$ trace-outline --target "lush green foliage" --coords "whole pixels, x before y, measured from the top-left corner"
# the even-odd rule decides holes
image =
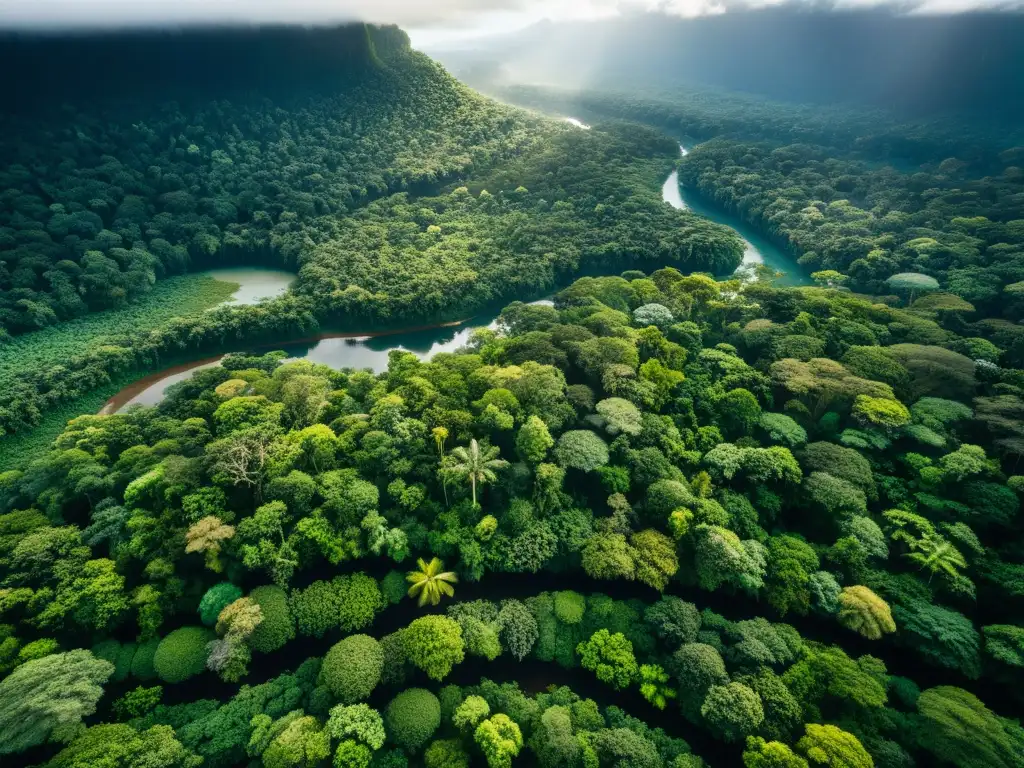
[[[580,656],[581,666],[594,672],[599,680],[620,689],[627,687],[635,680],[639,672],[632,645],[626,637],[620,633],[611,634],[603,628],[577,647],[577,652]]]
[[[474,740],[484,754],[490,768],[509,768],[512,764],[512,759],[518,755],[523,743],[522,735],[519,726],[507,715],[499,713],[479,724],[475,731]]]
[[[320,683],[326,687],[336,699],[345,704],[353,704],[369,697],[380,680],[384,665],[384,653],[376,639],[365,635],[350,635],[334,645],[326,655],[320,673]]]
[[[179,683],[202,672],[205,668],[208,654],[208,645],[215,637],[210,630],[200,627],[183,627],[170,633],[161,640],[153,660],[154,668],[157,674],[164,682]]]
[[[462,317],[501,298],[547,290],[583,265],[676,265],[724,273],[736,268],[743,243],[727,229],[662,205],[652,183],[676,154],[676,144],[650,130],[618,126],[586,132],[483,98],[456,82],[434,64],[402,43],[390,46],[388,66],[350,66],[326,90],[306,89],[301,95],[216,99],[167,109],[158,101],[139,112],[113,106],[103,120],[91,120],[87,103],[59,118],[30,120],[0,134],[23,136],[76,131],[85,149],[46,165],[48,195],[44,200],[24,166],[20,138],[0,143],[3,186],[10,190],[0,209],[1,288],[0,331],[19,333],[124,304],[192,265],[245,259],[302,267],[291,294],[260,306],[190,313],[140,334],[129,324],[114,339],[79,336],[70,355],[33,343],[43,357],[0,395],[0,430],[17,433],[39,423],[42,414],[129,370],[142,369],[183,350],[220,349],[226,339],[253,342],[308,335],[322,324],[367,327]]]
[[[925,660],[982,674],[987,657],[1013,671],[1013,634],[994,621],[982,636],[957,608],[964,593],[1002,594],[980,549],[1011,520],[1019,504],[966,412],[937,398],[921,398],[910,417],[946,435],[942,446],[924,447],[908,433],[858,420],[855,394],[871,387],[824,361],[804,370],[743,359],[731,315],[770,309],[781,329],[820,334],[810,310],[823,301],[831,317],[898,313],[840,294],[720,284],[663,270],[648,278],[587,278],[561,296],[555,308],[510,307],[506,321],[518,329],[509,335],[481,334],[470,351],[424,363],[399,352],[381,377],[264,357],[232,357],[183,386],[156,410],[76,420],[45,462],[4,477],[3,493],[7,512],[9,608],[58,633],[129,625],[154,635],[178,607],[185,579],[198,579],[187,599],[206,618],[236,591],[180,543],[198,522],[212,517],[236,531],[217,545],[220,571],[304,587],[260,586],[246,597],[263,619],[246,632],[233,602],[218,611],[223,650],[198,628],[174,631],[159,642],[153,664],[166,681],[179,681],[208,663],[228,679],[245,676],[248,649],[279,655],[296,633],[322,639],[367,628],[384,605],[380,585],[361,573],[312,582],[303,575],[320,565],[405,555],[374,546],[382,537],[444,558],[461,581],[489,580],[489,573],[580,569],[594,578],[641,582],[669,592],[687,584],[763,595],[778,612],[842,623],[872,639],[889,632]],[[450,617],[424,616],[390,637],[344,639],[368,649],[331,650],[318,677],[329,700],[352,704],[418,668],[439,681],[469,655],[550,661],[592,669],[603,683],[639,691],[652,703],[669,707],[674,692],[686,717],[733,742],[752,734],[794,745],[803,722],[848,712],[835,702],[884,707],[885,684],[837,649],[810,651],[792,629],[760,619],[726,621],[671,595],[642,607],[563,591],[519,601],[453,603]],[[636,353],[680,364],[671,339],[617,319],[613,337],[592,334],[593,316],[612,311],[595,297],[630,306],[655,298],[679,317],[713,298],[729,311],[704,309],[703,329],[667,399],[658,400],[641,370],[626,377],[612,361],[598,384],[589,372],[596,358],[574,357],[581,342],[625,338]],[[596,483],[552,463],[474,405],[503,403],[514,422],[542,421],[553,441],[568,433],[590,434],[605,446],[607,462]],[[447,425],[443,448],[476,440],[482,457],[488,446],[540,462],[499,467],[487,489],[488,516],[472,503],[472,488],[447,479],[432,425]],[[785,411],[807,438],[788,439],[791,423],[751,421],[750,434],[731,443],[714,401],[741,381],[762,399],[812,393],[806,404],[793,398]],[[566,348],[558,364],[510,361],[522,336]],[[574,395],[583,408],[568,405],[570,385],[601,392],[630,404],[591,412],[601,400]],[[104,651],[126,677],[143,650],[115,645]],[[851,448],[842,437],[852,430],[882,437],[894,448]],[[361,760],[369,746],[346,737],[345,760]],[[896,735],[885,731],[863,742],[872,755]],[[321,739],[313,725],[288,730],[297,739]],[[236,378],[259,395],[220,386]],[[89,523],[51,525],[47,514]],[[896,739],[908,754],[919,746]]]
[[[103,692],[103,685],[113,671],[111,663],[95,658],[89,651],[75,650],[28,661],[0,682],[0,754],[16,753],[50,740],[67,742],[74,736],[84,717],[93,713]]]
[[[46,765],[50,768],[90,768],[101,765],[113,768],[134,768],[141,765],[148,765],[160,768],[198,768],[202,763],[202,758],[183,747],[170,726],[159,725],[140,731],[123,724],[105,724],[88,727]]]
[[[690,768],[701,764],[682,740],[560,688],[527,697],[513,684],[402,690],[414,681],[450,681],[476,664],[558,664],[663,723],[680,711],[696,742],[751,766],[1017,765],[1024,733],[1010,715],[1024,690],[1020,505],[1024,428],[1020,336],[999,312],[1018,310],[1019,232],[1007,209],[1019,183],[1013,172],[971,181],[956,163],[932,163],[910,178],[812,147],[752,144],[741,136],[707,143],[683,161],[682,178],[799,249],[819,286],[794,289],[661,268],[578,280],[547,305],[513,304],[458,352],[423,359],[396,349],[382,374],[253,354],[232,354],[177,386],[156,408],[73,419],[41,458],[0,474],[0,729],[12,753],[52,740],[70,742],[52,764],[87,766],[109,741],[111,766],[299,766],[508,766],[528,749],[543,768],[614,765]],[[60,170],[36,163],[58,210],[37,204],[38,191],[19,169],[0,210],[0,285],[34,305],[2,304],[7,327],[64,300],[58,319],[142,295],[145,272],[255,254],[302,267],[294,294],[270,303],[147,325],[73,357],[55,342],[18,386],[0,387],[3,428],[20,430],[60,403],[165,356],[305,335],[332,321],[364,326],[451,317],[504,297],[546,290],[581,268],[676,264],[727,272],[739,257],[735,237],[659,203],[654,192],[677,147],[656,131],[611,123],[583,132],[480,98],[407,49],[397,31],[371,68],[303,100],[207,102],[148,121],[81,121],[87,144]],[[213,671],[233,685],[224,701],[188,700]],[[109,723],[82,728],[109,679]],[[76,325],[19,335],[10,348]]]
[[[203,596],[199,605],[199,614],[204,625],[211,627],[215,626],[222,610],[236,600],[242,597],[242,590],[230,582],[221,582],[210,588]]]
[[[442,571],[443,564],[438,558],[434,558],[428,563],[421,558],[418,562],[419,570],[410,572],[406,575],[410,585],[408,592],[410,597],[418,597],[418,603],[421,607],[427,604],[438,605],[443,596],[454,596],[454,589],[451,585],[457,582],[457,575],[451,572]]]
[[[924,691],[918,699],[917,707],[925,721],[924,740],[925,747],[940,759],[962,766],[1011,766],[1019,763],[1021,742],[1019,729],[1008,723],[1004,724],[973,695],[961,689],[949,686],[941,686]]]
[[[440,703],[435,695],[425,689],[408,689],[397,696],[388,704],[385,719],[388,735],[395,743],[409,751],[415,752],[423,747],[440,725]]]
[[[375,580],[361,573],[349,576],[339,576],[329,581],[316,581],[303,590],[293,590],[289,599],[289,605],[299,633],[319,638],[336,627],[347,633],[366,628],[385,604],[381,588]]]
[[[204,275],[178,275],[157,282],[150,291],[126,307],[86,315],[67,322],[3,340],[0,344],[0,387],[11,395],[18,391],[17,402],[24,404],[25,383],[35,379],[45,369],[50,377],[61,376],[60,367],[80,368],[80,375],[86,375],[84,381],[67,382],[67,391],[59,397],[40,398],[35,407],[49,410],[62,400],[87,395],[83,400],[69,402],[68,407],[55,411],[61,417],[55,425],[36,414],[22,414],[21,418],[31,424],[42,423],[48,439],[55,437],[68,419],[83,412],[95,411],[125,383],[154,365],[157,361],[145,355],[129,362],[120,350],[126,339],[163,326],[177,318],[203,313],[227,300],[236,289],[236,285]],[[16,449],[18,442],[8,438],[0,442],[0,471],[11,468],[24,459]],[[101,374],[98,370],[85,374],[90,356],[94,364],[100,357],[107,357]],[[4,432],[9,431],[13,423],[4,424]],[[176,354],[168,348],[167,355]]]
[[[424,616],[413,621],[402,633],[402,644],[406,659],[412,664],[422,670],[434,680],[440,680],[447,676],[454,665],[462,662],[464,658],[464,646],[461,627],[457,622],[447,617],[439,616]]]
[[[295,636],[294,622],[289,607],[286,593],[280,587],[269,585],[255,588],[248,597],[261,608],[262,620],[252,633],[249,643],[253,649],[265,653],[269,653],[281,647]]]
[[[724,739],[731,741],[739,740],[754,733],[764,718],[762,703],[757,693],[741,683],[732,682],[725,685],[713,686],[708,690],[700,712],[708,722],[709,726],[720,733]]]

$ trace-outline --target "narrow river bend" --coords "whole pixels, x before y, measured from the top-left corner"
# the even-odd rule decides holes
[[[496,314],[438,326],[377,334],[326,334],[321,338],[276,344],[272,347],[287,352],[292,359],[303,359],[337,368],[371,369],[378,373],[387,369],[389,351],[396,350],[410,351],[425,361],[442,352],[451,352],[465,345],[477,328],[495,327]],[[777,282],[783,285],[806,285],[811,281],[791,256],[758,234],[749,226],[730,214],[703,201],[691,190],[680,186],[678,172],[674,170],[662,187],[663,200],[677,209],[687,210],[733,229],[745,242],[745,250],[742,266],[762,264],[785,275]],[[155,406],[162,400],[169,387],[188,378],[197,370],[218,364],[220,356],[200,359],[149,375],[124,388],[108,401],[100,413],[114,413],[133,405]],[[245,268],[210,273],[215,277],[239,283],[241,287],[232,300],[238,303],[253,303],[261,298],[281,294],[288,286],[287,273],[269,269]],[[565,121],[583,130],[589,130],[591,126],[568,116]],[[688,149],[680,145],[681,155],[688,155]],[[536,303],[551,303],[550,298]]]
[[[749,225],[721,209],[708,204],[693,191],[681,186],[677,170],[671,174],[663,185],[662,194],[664,201],[678,209],[687,210],[733,229],[744,240],[745,250],[740,269],[753,265],[762,264],[783,275],[776,283],[786,286],[810,285],[811,281],[804,270],[800,267],[792,256],[759,234]],[[685,157],[690,151],[684,146],[680,145],[681,155]]]

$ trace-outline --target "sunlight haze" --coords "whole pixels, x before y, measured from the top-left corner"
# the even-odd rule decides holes
[[[767,0],[543,0],[437,0],[429,3],[416,0],[189,0],[0,0],[0,28],[21,29],[115,28],[164,25],[237,23],[245,24],[272,23],[321,24],[359,20],[400,25],[412,32],[414,43],[429,45],[459,41],[475,35],[514,31],[539,20],[590,20],[637,12],[658,12],[688,17],[782,4]],[[955,12],[983,8],[1009,8],[1019,4],[993,0],[918,0],[908,3],[891,3],[895,7],[916,11]],[[835,7],[871,7],[889,4],[875,0],[840,0]],[[821,9],[821,4],[807,0],[806,4]],[[802,5],[806,0],[790,0],[795,5]]]

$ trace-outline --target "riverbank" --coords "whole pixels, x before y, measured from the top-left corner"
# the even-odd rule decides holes
[[[57,325],[13,337],[0,346],[0,388],[7,388],[19,382],[24,376],[57,363],[65,363],[90,346],[106,343],[115,344],[125,336],[154,329],[175,318],[204,312],[228,302],[242,287],[239,283],[220,280],[202,272],[162,279],[155,284],[150,292],[125,307],[94,313]]]
[[[178,317],[203,313],[227,302],[241,289],[241,284],[217,280],[204,272],[161,279],[149,293],[126,307],[93,314],[34,332],[13,337],[0,346],[0,392],[19,392],[32,377],[55,366],[65,366],[89,348],[109,344],[116,347],[127,336],[151,331]],[[46,410],[33,428],[0,436],[0,472],[20,467],[43,454],[72,418],[87,413],[95,413],[102,404],[135,376],[138,372],[125,371],[97,382],[88,392],[56,403]]]
[[[129,384],[107,400],[98,415],[106,415],[117,412],[130,405],[156,405],[169,387],[186,379],[196,371],[216,365],[224,358],[222,354],[173,366],[147,375]],[[386,337],[460,327],[470,320],[458,320],[449,322],[402,329],[367,332],[324,333],[281,343],[263,343],[250,346],[251,351],[271,351],[304,345],[312,345],[333,339],[354,340]]]
[[[399,329],[367,332],[324,333],[308,337],[250,346],[253,351],[282,350],[295,358],[342,368],[370,369],[377,373],[385,370],[389,353],[394,350],[410,351],[423,359],[429,359],[440,352],[454,351],[466,343],[475,329],[491,326],[497,315],[497,311],[493,315],[468,327],[474,318]],[[130,384],[110,398],[100,410],[100,414],[115,413],[130,405],[156,405],[162,400],[167,389],[197,371],[216,364],[224,355],[210,356],[152,373]],[[745,228],[736,231],[746,246],[741,268],[762,264],[786,275],[778,281],[784,285],[805,285],[811,283],[806,274],[788,255]],[[741,222],[722,221],[722,211],[712,211],[692,192],[680,186],[678,171],[673,171],[662,185],[662,199],[679,210],[688,210],[722,224],[743,226]],[[587,131],[590,127],[573,117],[565,117],[566,122]],[[395,343],[381,345],[373,344],[371,340],[385,338]],[[461,327],[457,334],[447,335],[435,333]],[[680,144],[681,155],[685,157],[689,150]]]
[[[814,284],[808,274],[787,251],[764,236],[753,227],[724,209],[708,201],[696,190],[681,184],[678,171],[674,171],[663,185],[662,192],[663,199],[675,208],[690,211],[734,230],[744,243],[745,250],[739,270],[762,265],[783,276],[776,281],[779,285],[793,287]],[[681,156],[686,157],[690,152],[684,145],[680,145]]]

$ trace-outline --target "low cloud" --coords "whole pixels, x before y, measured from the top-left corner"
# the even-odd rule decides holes
[[[0,0],[0,27],[92,28],[229,23],[269,24],[273,23],[318,24],[358,21],[399,24],[403,26],[425,26],[454,22],[499,11],[520,12],[538,4],[534,0]]]
[[[787,0],[0,0],[0,27],[64,29],[229,23],[265,24],[274,23],[319,24],[358,21],[398,24],[406,28],[455,27],[473,27],[482,22],[515,19],[594,19],[635,11],[659,11],[682,16],[696,16],[736,9],[780,4]],[[1017,0],[911,0],[909,5],[905,0],[898,3],[901,9],[933,10],[937,12],[1020,6]],[[871,7],[887,4],[885,0],[837,0],[837,7]],[[822,6],[815,0],[805,0],[809,5]],[[799,5],[804,0],[788,0]]]

